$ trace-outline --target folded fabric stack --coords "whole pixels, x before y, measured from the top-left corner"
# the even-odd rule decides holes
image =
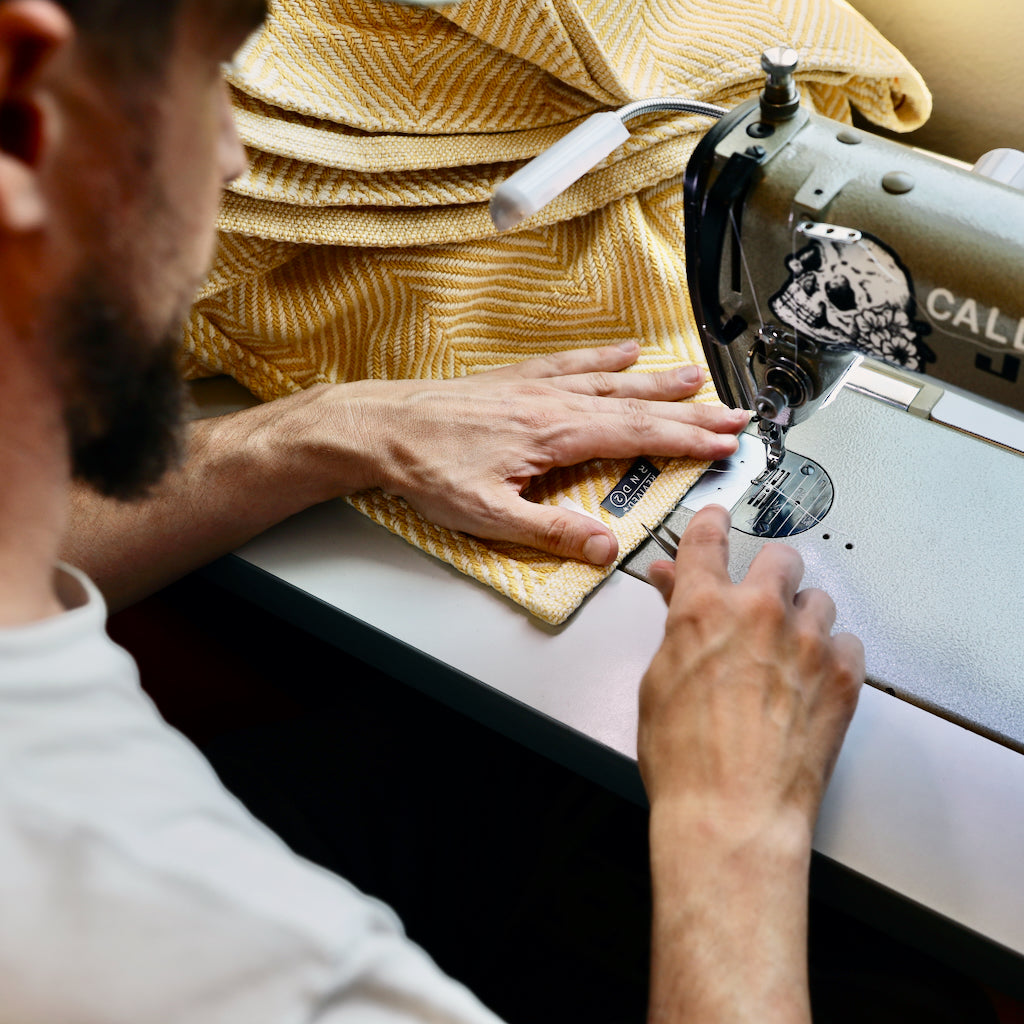
[[[761,84],[760,53],[772,45],[794,45],[802,56],[798,80],[807,102],[826,116],[848,121],[851,104],[879,126],[908,131],[926,119],[931,99],[907,61],[842,0],[467,0],[436,12],[365,0],[271,0],[268,22],[244,47],[228,74],[239,129],[252,165],[224,196],[217,260],[185,331],[183,361],[190,377],[227,372],[266,401],[322,381],[456,377],[562,349],[637,339],[643,348],[635,370],[657,370],[704,360],[685,289],[681,179],[689,154],[710,122],[694,115],[654,115],[630,123],[631,139],[590,173],[514,232],[498,235],[486,208],[495,185],[594,112],[652,96],[680,96],[730,107],[757,94]],[[391,495],[369,491],[349,499],[358,509],[415,544],[498,590],[549,623],[562,622],[610,571],[436,528]],[[532,501],[571,502],[607,522],[626,555],[675,504],[704,468],[703,462],[652,459],[660,473],[637,506],[621,519],[601,509],[601,502],[629,469],[629,461],[604,460],[550,473],[530,487]],[[695,401],[717,401],[710,386]]]

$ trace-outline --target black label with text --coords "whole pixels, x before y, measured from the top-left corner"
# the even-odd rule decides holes
[[[638,502],[659,474],[659,470],[645,459],[641,458],[635,462],[601,503],[601,507],[620,518],[626,515]]]

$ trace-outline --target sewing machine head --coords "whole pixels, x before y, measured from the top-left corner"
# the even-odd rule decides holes
[[[685,172],[685,248],[690,297],[717,392],[726,405],[752,410],[767,448],[769,471],[783,461],[787,431],[826,405],[864,354],[916,373],[925,373],[1015,409],[1024,411],[1024,287],[1024,154],[1000,149],[982,159],[974,170],[811,113],[801,102],[793,79],[797,51],[778,46],[761,56],[767,79],[760,97],[730,111],[690,100],[658,97],[594,115],[501,184],[490,201],[495,226],[508,229],[539,209],[627,139],[625,120],[661,110],[683,110],[719,119],[698,144]]]
[[[1024,155],[997,150],[971,172],[944,160],[813,114],[802,106],[793,81],[797,52],[779,47],[761,57],[767,80],[762,96],[725,115],[700,142],[686,170],[686,255],[690,296],[715,385],[724,403],[752,410],[767,448],[769,470],[782,460],[787,430],[826,405],[864,354],[911,371],[926,373],[1017,409],[1024,409],[1024,381],[1019,380],[1024,350],[1024,192]]]

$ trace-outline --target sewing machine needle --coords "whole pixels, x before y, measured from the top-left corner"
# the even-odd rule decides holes
[[[677,549],[672,547],[665,541],[642,522],[642,525],[650,537],[674,560],[677,553]],[[678,545],[679,538],[666,529]]]

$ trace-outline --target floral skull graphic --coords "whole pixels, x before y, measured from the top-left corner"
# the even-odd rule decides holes
[[[925,325],[912,320],[915,304],[909,275],[892,252],[879,241],[866,236],[854,244],[814,241],[787,259],[789,279],[769,301],[772,312],[800,335],[825,344],[849,346],[912,370],[923,370],[926,362],[934,360],[934,355],[920,338]]]

